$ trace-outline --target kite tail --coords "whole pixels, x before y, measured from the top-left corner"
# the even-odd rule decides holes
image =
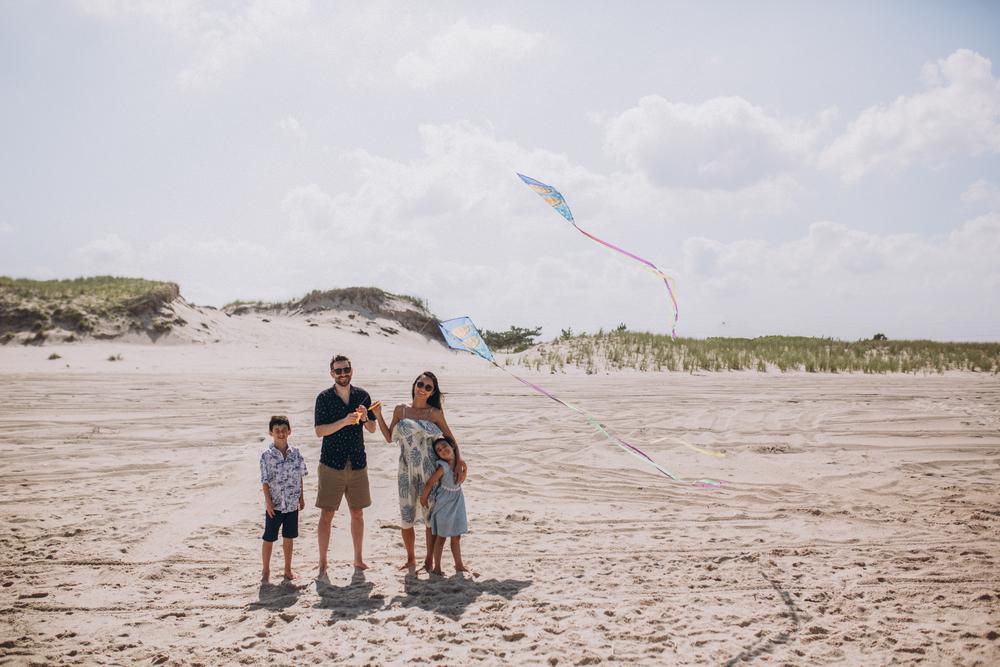
[[[624,451],[644,462],[653,466],[662,474],[675,481],[682,481],[677,475],[660,465],[647,454],[638,448],[626,442],[608,431],[606,427],[587,412],[575,406],[564,401],[545,389],[518,376],[493,361],[490,361],[495,367],[505,372],[518,381],[556,402],[584,416],[595,429]]]
[[[656,265],[649,261],[602,239],[599,238],[579,227],[574,221],[570,223],[580,232],[589,238],[601,244],[610,249],[614,250],[635,260],[646,266],[649,270],[659,276],[664,282],[669,294],[673,308],[673,319],[671,333],[673,339],[677,338],[676,328],[679,316],[679,307],[673,289],[670,284],[668,276],[663,273]]]

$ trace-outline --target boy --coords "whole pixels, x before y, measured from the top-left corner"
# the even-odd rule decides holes
[[[283,539],[284,567],[284,578],[290,580],[294,578],[291,566],[293,539],[298,536],[298,514],[304,507],[303,478],[307,473],[305,462],[298,449],[289,446],[288,439],[291,432],[290,423],[286,416],[271,416],[269,424],[269,431],[274,443],[261,455],[260,464],[261,479],[266,511],[262,550],[262,582],[269,580],[272,549],[280,528]]]

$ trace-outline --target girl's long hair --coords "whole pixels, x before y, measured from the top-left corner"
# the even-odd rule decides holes
[[[428,405],[438,409],[443,409],[443,397],[437,377],[431,371],[425,371],[419,375],[414,381],[411,387],[411,399],[415,399],[415,390],[417,381],[422,377],[430,378],[434,384],[434,390],[427,400]]]
[[[446,441],[450,445],[453,450],[454,457],[453,458],[453,463],[457,463],[460,459],[459,447],[453,438],[445,435],[442,435],[435,439],[433,445],[435,456],[437,456],[436,445],[438,441]]]

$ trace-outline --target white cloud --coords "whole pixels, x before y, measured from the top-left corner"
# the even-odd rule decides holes
[[[874,106],[862,112],[838,138],[823,151],[820,160],[822,166],[839,172],[844,181],[855,182],[877,168],[897,170],[914,165],[937,167],[955,158],[1000,152],[1000,82],[992,76],[990,59],[969,50],[961,48],[945,59],[924,65],[923,76],[926,90],[909,96],[901,96],[890,104]]]
[[[973,183],[962,193],[961,200],[966,203],[973,204],[984,204],[991,209],[1000,209],[1000,188],[984,179],[980,179]]]
[[[1000,311],[1000,264],[1000,213],[969,220],[946,235],[897,234],[881,236],[828,221],[810,224],[806,236],[779,244],[750,239],[725,243],[707,238],[689,238],[683,243],[685,281],[695,289],[687,298],[704,320],[713,314],[741,327],[744,335],[776,333],[853,337],[868,336],[892,322],[895,336],[931,336],[942,339],[995,338],[1000,334],[1000,322],[994,315]]]
[[[668,187],[739,189],[750,186],[769,177],[796,169],[809,160],[815,145],[835,115],[833,111],[824,112],[816,121],[808,122],[785,118],[754,105],[740,97],[717,97],[697,104],[675,103],[654,95],[641,98],[637,105],[605,120],[605,150],[629,169],[643,174],[655,184]]]
[[[298,138],[305,138],[305,132],[298,119],[294,116],[289,115],[278,121],[278,126],[281,130],[290,134]]]
[[[412,88],[427,88],[475,73],[481,75],[502,63],[524,61],[541,43],[544,36],[540,33],[529,33],[507,25],[495,24],[484,27],[473,26],[463,18],[429,39],[424,52],[409,51],[396,62],[395,73]]]
[[[288,35],[295,25],[300,24],[309,12],[310,4],[309,0],[286,0],[279,2],[257,0],[232,6],[200,3],[193,0],[177,0],[166,2],[155,0],[78,0],[78,4],[84,12],[103,20],[114,21],[135,17],[155,23],[178,39],[193,55],[192,61],[177,74],[177,81],[180,86],[197,88],[214,82],[220,77],[272,43]]]
[[[132,274],[140,266],[136,261],[136,255],[133,246],[116,234],[109,234],[103,237],[89,242],[77,249],[76,254],[88,268],[99,273],[113,273],[121,271]]]
[[[14,226],[9,223],[4,222],[0,222],[0,234],[4,234],[13,233],[15,229]]]

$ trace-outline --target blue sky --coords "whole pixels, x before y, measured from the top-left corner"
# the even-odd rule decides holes
[[[560,188],[583,227],[656,263],[676,279],[682,336],[798,334],[858,338],[874,334],[962,340],[1000,338],[1000,15],[992,3],[630,3],[624,10],[604,3],[438,3],[417,12],[405,3],[131,2],[88,0],[77,3],[0,3],[0,145],[0,274],[42,278],[109,273],[175,280],[190,301],[218,305],[237,298],[285,299],[319,288],[369,284],[424,297],[440,317],[469,314],[483,326],[544,325],[546,334],[617,326],[666,332],[670,318],[665,289],[648,274],[577,234],[515,178],[518,170]]]

